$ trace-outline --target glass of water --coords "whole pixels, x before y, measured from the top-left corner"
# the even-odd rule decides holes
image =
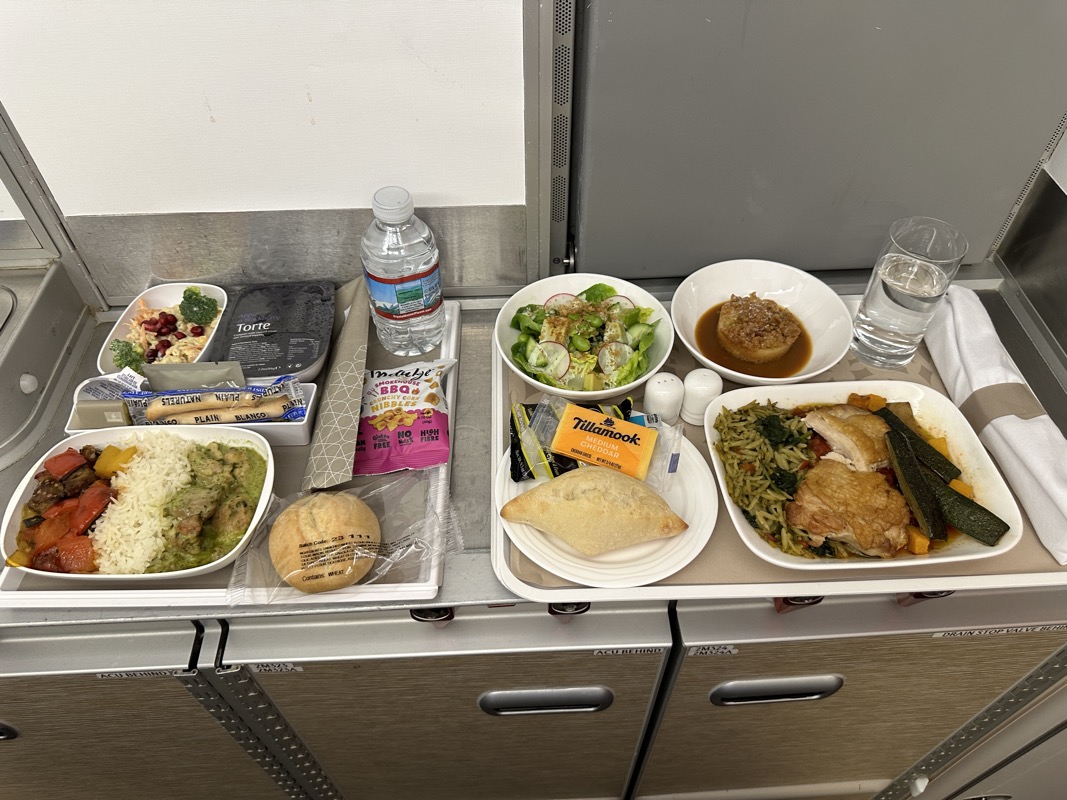
[[[900,368],[911,361],[934,314],[940,305],[968,249],[968,242],[957,229],[945,222],[930,217],[914,216],[898,220],[891,225],[886,244],[876,262],[855,319],[851,350],[863,363],[882,368]]]

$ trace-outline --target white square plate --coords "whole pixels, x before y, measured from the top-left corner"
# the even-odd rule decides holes
[[[1022,534],[1022,516],[1015,499],[990,456],[965,418],[948,398],[928,387],[905,381],[855,381],[741,388],[725,393],[710,404],[705,413],[705,431],[713,467],[731,519],[743,541],[756,555],[776,565],[792,569],[823,570],[889,568],[982,559],[1005,553],[1017,544]],[[961,478],[974,487],[976,500],[1011,526],[995,546],[988,546],[965,535],[958,535],[952,542],[924,556],[902,552],[892,558],[809,559],[784,553],[766,541],[749,523],[727,492],[723,464],[716,448],[719,436],[713,424],[722,409],[737,409],[751,402],[771,401],[785,409],[804,405],[845,403],[850,393],[881,395],[891,402],[910,402],[918,421],[929,434],[947,437],[952,459],[962,471]]]

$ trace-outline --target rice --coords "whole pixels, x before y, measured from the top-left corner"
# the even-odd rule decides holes
[[[195,443],[171,434],[154,432],[150,435],[136,434],[124,440],[122,446],[136,445],[137,452],[124,471],[116,474],[110,483],[118,493],[117,498],[102,515],[91,533],[99,572],[109,574],[143,574],[153,560],[162,553],[166,543],[174,531],[175,522],[163,512],[163,507],[175,491],[191,482],[192,478],[188,457]]]
[[[813,459],[808,444],[810,432],[803,420],[769,401],[761,404],[754,401],[736,410],[723,409],[713,424],[720,437],[715,448],[723,464],[726,489],[732,500],[738,505],[753,528],[765,539],[789,554],[815,557],[809,548],[800,544],[810,537],[803,531],[787,524],[784,508],[793,495],[774,484],[783,471],[801,478]],[[759,429],[760,421],[771,416],[777,416],[790,435],[789,442],[772,444]]]

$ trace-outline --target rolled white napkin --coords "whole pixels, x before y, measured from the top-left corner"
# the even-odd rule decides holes
[[[1067,564],[1067,459],[1067,440],[1033,395],[1015,364],[1004,348],[988,314],[976,294],[966,287],[952,286],[929,327],[925,339],[936,367],[954,403],[969,416],[982,442],[995,458],[1042,542],[1060,564]],[[1008,402],[999,404],[1006,414],[997,417],[981,409],[983,398],[998,398]]]

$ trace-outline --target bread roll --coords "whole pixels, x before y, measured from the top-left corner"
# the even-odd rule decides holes
[[[501,509],[501,517],[511,522],[524,523],[557,537],[585,555],[594,556],[654,539],[675,536],[688,528],[687,523],[673,511],[665,500],[645,483],[610,468],[590,466],[565,473],[510,500]]]
[[[350,586],[365,576],[373,566],[376,557],[360,553],[360,549],[375,553],[382,537],[379,521],[366,503],[353,494],[321,492],[305,496],[288,507],[279,515],[271,529],[269,537],[269,554],[279,576],[296,589],[308,593],[317,593]]]

